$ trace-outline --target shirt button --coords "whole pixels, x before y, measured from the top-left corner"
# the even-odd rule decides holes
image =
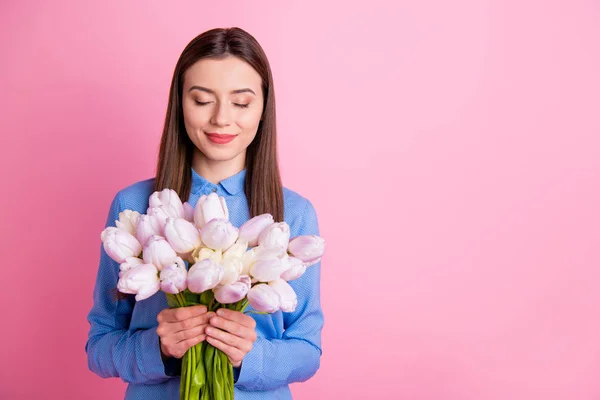
[[[213,194],[215,192],[217,192],[217,188],[213,188],[212,190]]]

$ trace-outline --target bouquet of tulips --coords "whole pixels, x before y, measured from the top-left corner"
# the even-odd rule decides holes
[[[101,234],[104,249],[109,256],[120,264],[119,278],[117,288],[120,292],[134,294],[137,301],[144,300],[161,290],[166,293],[169,307],[182,307],[203,304],[211,311],[224,308],[243,312],[249,303],[257,313],[293,312],[297,304],[296,294],[288,282],[301,276],[308,267],[320,261],[324,250],[324,240],[318,236],[310,235],[290,238],[290,226],[285,222],[275,222],[271,214],[258,215],[236,229],[229,220],[228,208],[224,198],[214,193],[201,196],[194,209],[189,203],[182,203],[176,192],[169,188],[151,194],[146,215],[128,209],[120,213],[115,227],[108,227]],[[232,364],[222,351],[204,341],[188,349],[182,360],[180,399],[233,399],[234,383]]]

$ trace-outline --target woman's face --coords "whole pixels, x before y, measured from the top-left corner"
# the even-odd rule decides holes
[[[211,161],[245,160],[246,150],[256,135],[263,109],[262,81],[258,73],[248,64],[239,58],[230,56],[224,59],[203,59],[195,63],[185,72],[182,96],[182,104],[185,127],[189,137],[199,151],[195,156],[204,157]]]

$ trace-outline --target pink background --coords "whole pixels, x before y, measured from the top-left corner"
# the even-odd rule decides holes
[[[103,380],[88,371],[85,344],[102,229],[111,199],[120,188],[153,175],[171,75],[180,51],[196,34],[214,27],[241,26],[257,37],[270,58],[275,78],[284,185],[312,199],[329,249],[323,263],[324,351],[321,368],[313,380],[292,386],[296,399],[351,399],[355,398],[513,400],[600,399],[600,256],[600,3],[594,0],[558,1],[455,0],[339,2],[323,1],[272,1],[176,2],[169,6],[164,1],[41,2],[3,1],[0,7],[0,178],[4,188],[0,200],[2,276],[2,327],[0,331],[0,399],[122,398],[125,386],[119,379]]]

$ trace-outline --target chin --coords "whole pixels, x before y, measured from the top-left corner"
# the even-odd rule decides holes
[[[240,156],[241,152],[236,150],[230,149],[200,149],[200,153],[207,159],[211,161],[228,161],[236,158]]]

